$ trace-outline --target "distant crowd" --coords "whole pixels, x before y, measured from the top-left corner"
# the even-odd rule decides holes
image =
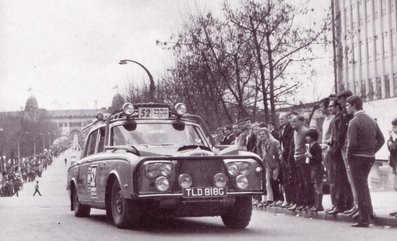
[[[45,151],[35,156],[30,156],[22,158],[19,164],[16,159],[10,159],[6,161],[3,170],[0,174],[0,196],[8,196],[17,195],[18,197],[18,193],[23,187],[23,183],[27,182],[31,182],[35,181],[37,177],[41,177],[43,172],[47,167],[51,165],[53,160],[53,156],[50,151]]]
[[[221,145],[237,145],[239,149],[256,153],[261,157],[265,169],[265,173],[263,178],[266,191],[262,196],[253,200],[253,204],[259,207],[276,206],[288,209],[292,211],[303,210],[314,212],[325,211],[322,202],[324,180],[329,184],[332,203],[332,209],[326,210],[327,214],[343,213],[354,217],[358,220],[354,227],[367,227],[370,220],[374,215],[367,182],[368,176],[375,159],[375,153],[385,144],[385,139],[375,120],[367,115],[363,109],[363,102],[360,97],[352,95],[352,91],[345,91],[335,95],[331,95],[319,101],[319,108],[324,118],[321,128],[310,126],[302,114],[297,112],[279,114],[279,124],[257,122],[253,123],[249,117],[237,124],[230,125],[216,129],[216,141]],[[390,153],[390,164],[396,173],[397,151],[396,145],[397,129],[397,118],[392,122],[393,132],[387,142]],[[280,126],[276,130],[275,126]]]

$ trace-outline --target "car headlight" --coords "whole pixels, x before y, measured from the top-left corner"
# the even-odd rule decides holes
[[[239,169],[240,172],[238,173],[248,176],[251,172],[251,168],[250,164],[246,162],[242,162],[241,164],[240,162]]]
[[[163,176],[161,176],[157,178],[155,184],[156,189],[161,192],[164,192],[168,190],[170,186],[170,184],[167,178]]]
[[[178,180],[179,184],[181,188],[189,188],[192,184],[192,177],[188,174],[180,174]]]
[[[160,163],[151,163],[147,165],[146,164],[145,173],[148,178],[156,178],[158,175],[159,177],[160,171],[159,167]]]
[[[229,163],[225,166],[227,166],[228,172],[231,176],[237,176],[239,172],[239,168],[238,168],[237,164],[233,163]]]
[[[236,184],[239,189],[243,189],[243,190],[247,188],[249,183],[248,182],[248,178],[244,175],[240,175],[236,177]]]
[[[168,177],[171,176],[172,172],[172,164],[166,163],[151,163],[147,164],[145,169],[145,173],[147,177],[152,179],[157,177],[161,175],[162,176]]]
[[[227,178],[225,174],[221,173],[217,173],[214,177],[214,183],[216,187],[225,187],[227,182]]]
[[[159,170],[161,175],[167,177],[171,176],[172,170],[172,165],[170,164],[161,164]]]

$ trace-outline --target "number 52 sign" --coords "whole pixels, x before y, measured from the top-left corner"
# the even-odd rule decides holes
[[[92,194],[92,195],[96,195],[96,179],[97,169],[97,165],[92,165],[94,166],[89,166],[88,169],[87,181],[88,189]]]

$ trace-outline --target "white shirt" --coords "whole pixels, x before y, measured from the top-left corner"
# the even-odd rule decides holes
[[[335,115],[327,115],[329,116],[325,116],[322,126],[322,143],[325,144],[329,143],[331,140],[331,123],[335,117]]]

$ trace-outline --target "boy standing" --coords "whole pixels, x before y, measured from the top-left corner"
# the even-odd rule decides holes
[[[37,192],[40,196],[42,196],[39,190],[39,183],[38,185],[39,181],[36,181],[35,190],[34,194],[33,195],[34,197]]]
[[[316,212],[320,211],[324,211],[323,207],[322,202],[323,195],[322,184],[324,173],[324,167],[322,163],[322,149],[318,142],[319,132],[315,129],[309,129],[306,134],[307,150],[305,154],[306,160],[310,167],[311,179],[314,187],[315,195],[315,204],[310,211]]]

